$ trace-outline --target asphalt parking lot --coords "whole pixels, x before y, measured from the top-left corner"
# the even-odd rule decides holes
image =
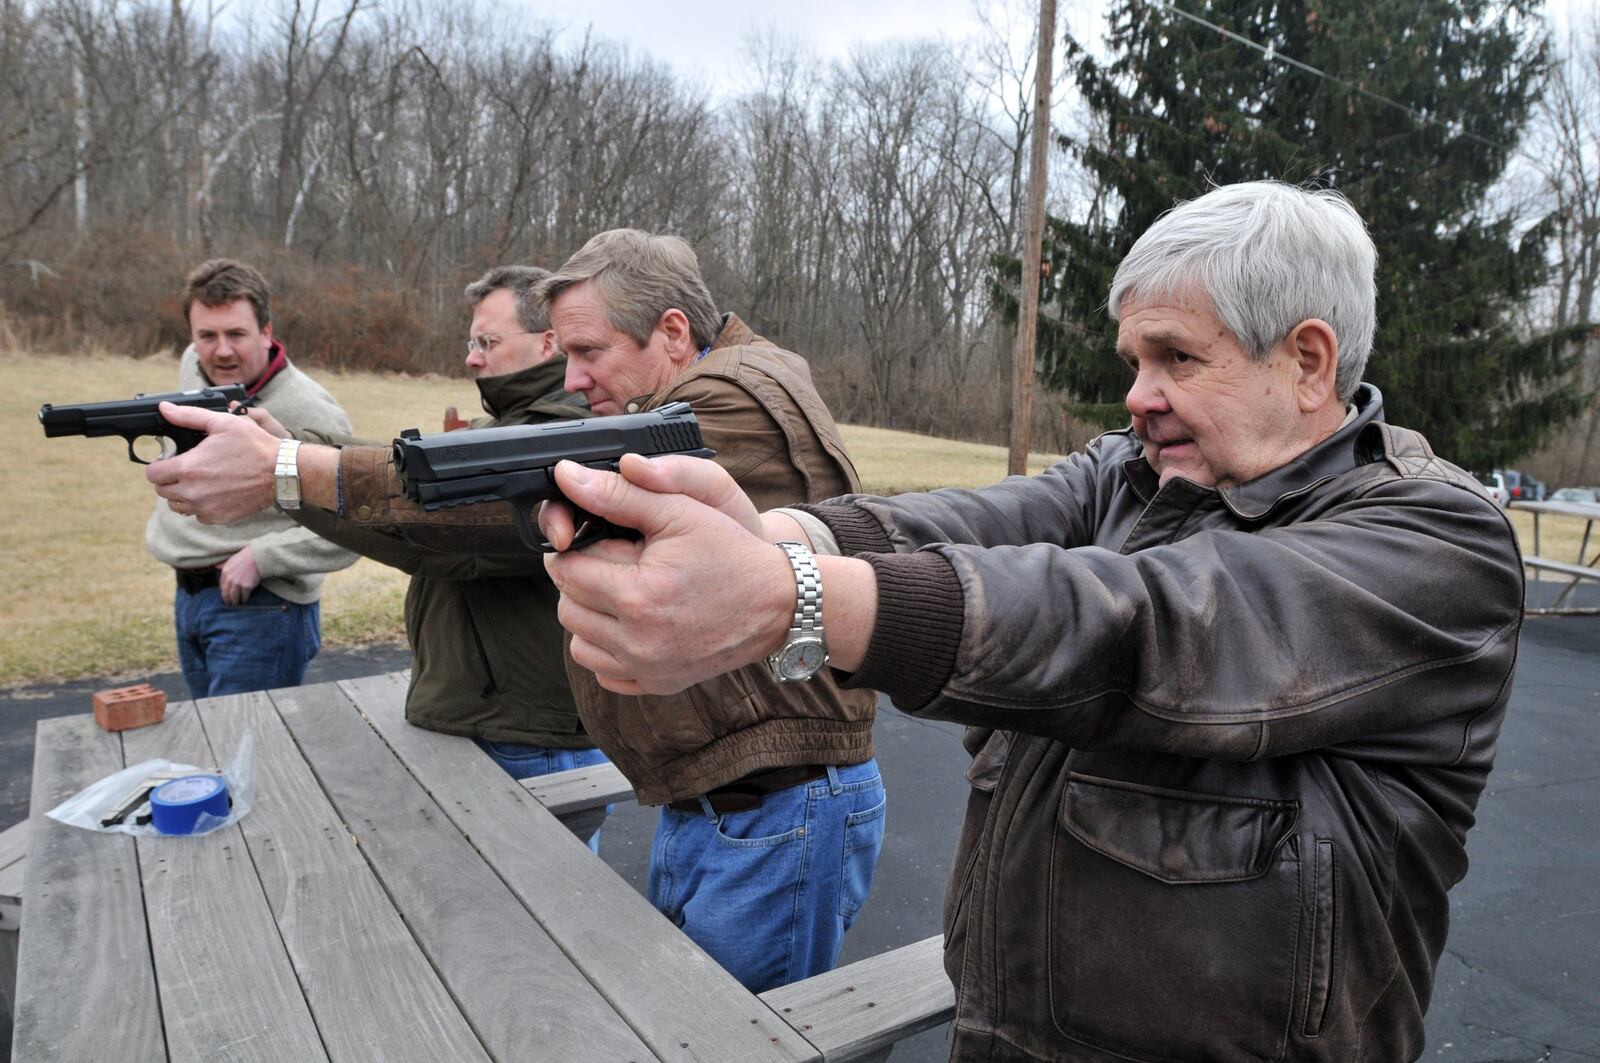
[[[1424,1058],[1470,1063],[1600,1061],[1600,800],[1600,617],[1531,617],[1525,624],[1514,691],[1493,773],[1469,842],[1470,872],[1452,894],[1452,933],[1439,969]],[[845,945],[845,963],[938,934],[941,898],[966,792],[958,726],[919,721],[886,708],[877,723],[878,754],[889,793],[888,832],[872,896]],[[89,711],[92,691],[129,680],[0,691],[0,830],[22,819],[27,811],[34,723],[41,718]],[[655,812],[627,804],[608,821],[602,841],[602,858],[642,891]],[[309,683],[392,670],[408,665],[403,645],[326,653],[314,663]],[[944,1031],[935,1029],[900,1044],[893,1055],[896,1063],[944,1060]],[[185,697],[180,675],[144,677],[176,699]],[[0,1029],[0,1059],[9,1056],[9,1031]]]

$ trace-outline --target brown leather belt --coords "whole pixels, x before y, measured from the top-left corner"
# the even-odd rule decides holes
[[[718,815],[752,810],[760,806],[764,796],[827,776],[826,766],[802,765],[763,770],[707,792],[704,796],[710,804],[713,812]],[[670,802],[667,807],[675,811],[696,814],[705,812],[698,796]]]
[[[191,594],[196,594],[209,587],[219,586],[220,574],[216,567],[207,569],[175,569],[177,586]]]

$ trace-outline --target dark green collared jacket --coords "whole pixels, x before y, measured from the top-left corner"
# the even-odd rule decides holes
[[[301,523],[334,542],[412,575],[404,613],[414,662],[405,713],[411,724],[449,734],[562,748],[591,748],[595,744],[584,732],[570,690],[563,661],[562,631],[556,619],[557,592],[547,577],[540,553],[489,557],[431,549],[351,522],[328,511],[306,506],[296,514]],[[525,370],[477,381],[488,417],[473,422],[474,427],[536,423],[587,416],[582,399],[563,392],[564,357]],[[344,497],[367,496],[350,478],[380,477],[394,485],[388,448],[347,447],[341,465]],[[312,441],[342,443],[349,440],[305,437]]]

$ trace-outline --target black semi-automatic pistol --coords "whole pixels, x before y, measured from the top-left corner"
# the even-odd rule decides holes
[[[715,452],[704,447],[697,419],[686,402],[675,402],[645,413],[463,430],[427,435],[411,428],[393,442],[394,462],[407,498],[431,510],[479,502],[500,501],[510,503],[520,539],[533,550],[552,552],[533,522],[534,509],[543,501],[562,498],[552,476],[556,463],[569,459],[591,468],[616,471],[622,454],[635,453],[648,457],[671,454],[710,458]],[[611,524],[574,508],[579,527],[572,549],[609,537],[637,538],[637,531]]]
[[[38,415],[47,437],[77,436],[98,437],[116,435],[126,440],[129,460],[142,465],[192,449],[205,439],[205,432],[172,425],[161,416],[157,406],[163,401],[227,413],[232,402],[240,405],[233,411],[241,415],[252,400],[243,385],[229,384],[180,392],[136,395],[133,399],[73,405],[42,404]],[[148,460],[135,450],[136,441],[149,438],[158,440],[159,452]]]

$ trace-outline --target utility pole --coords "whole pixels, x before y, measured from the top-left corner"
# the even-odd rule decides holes
[[[1013,370],[1012,409],[1008,471],[1011,475],[1025,474],[1029,451],[1044,213],[1044,196],[1047,181],[1053,48],[1056,23],[1056,0],[1040,0],[1034,109],[1031,136],[1027,205],[1023,242],[1020,250],[1021,284]]]

